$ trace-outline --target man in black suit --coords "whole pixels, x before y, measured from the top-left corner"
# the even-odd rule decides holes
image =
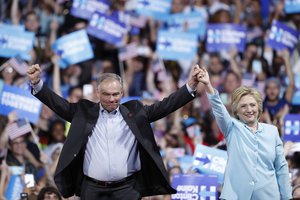
[[[101,75],[98,81],[97,92],[99,99],[99,104],[83,99],[76,103],[71,103],[52,92],[40,79],[41,68],[37,64],[30,67],[27,72],[32,88],[32,92],[37,98],[65,120],[71,122],[71,126],[68,135],[61,153],[54,178],[57,186],[60,191],[65,198],[75,195],[80,196],[82,200],[86,200],[101,199],[105,200],[112,199],[126,199],[131,200],[140,199],[145,196],[149,196],[163,194],[172,194],[177,192],[169,185],[167,174],[154,137],[150,123],[162,118],[166,116],[184,105],[194,99],[196,87],[198,83],[197,78],[199,74],[199,67],[196,66],[191,70],[188,83],[172,94],[168,97],[151,105],[144,105],[140,102],[135,100],[120,104],[123,93],[122,80],[117,74],[105,73]]]

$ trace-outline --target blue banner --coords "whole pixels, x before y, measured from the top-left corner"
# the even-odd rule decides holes
[[[158,35],[157,46],[156,51],[160,58],[168,60],[193,60],[196,54],[197,50],[197,41],[198,43],[197,35],[192,33],[178,33],[166,31],[159,31]]]
[[[197,199],[214,200],[218,199],[218,185],[217,176],[213,175],[195,174],[177,174],[179,175],[174,175],[172,179],[172,187],[176,189],[177,193],[171,195],[171,200],[192,200]]]
[[[152,17],[157,20],[166,20],[169,16],[171,9],[171,4],[172,0],[138,0],[137,7],[137,12],[143,15]]]
[[[14,25],[6,24],[2,23],[1,25],[0,23],[0,29],[5,29],[15,31],[25,31],[25,26],[23,25]]]
[[[206,33],[206,23],[205,16],[203,16],[203,14],[199,12],[193,12],[191,13],[186,13],[174,14],[170,15],[170,16],[167,21],[168,30],[172,31],[176,31],[185,32],[185,31],[198,34],[203,40]]]
[[[300,142],[300,114],[287,114],[284,118],[284,131],[283,140],[285,141]]]
[[[104,14],[96,12],[92,15],[92,17],[87,28],[87,33],[99,39],[103,40],[116,46],[120,46],[122,43],[123,38],[127,32],[126,26],[124,22],[120,22],[118,18],[114,16],[108,16]]]
[[[75,32],[74,32],[64,36],[60,38],[53,44],[52,48],[54,52],[60,56],[60,67],[64,68],[72,64],[75,64],[84,61],[88,60],[94,57],[93,51],[90,43],[89,39],[85,30],[80,30]]]
[[[4,85],[1,92],[0,90],[0,114],[7,115],[12,111],[16,111],[18,113],[18,117],[27,119],[31,122],[35,124],[37,123],[39,118],[42,105],[42,103],[33,96],[31,94],[29,91],[21,89],[17,87],[9,85],[4,84]]]
[[[193,163],[194,168],[198,170],[200,172],[204,174],[214,174],[218,176],[218,179],[219,183],[223,183],[223,176],[224,174],[227,161],[227,152],[225,151],[210,147],[209,147],[202,145],[197,145],[193,158],[194,158]]]
[[[273,21],[272,24],[269,35],[268,34],[267,45],[269,46],[276,50],[290,49],[289,50],[291,53],[299,41],[299,32],[296,30],[284,24],[277,21]]]
[[[23,192],[24,186],[20,175],[15,175],[11,174],[10,177],[9,182],[7,188],[5,192],[5,196],[7,200],[13,200],[20,199],[20,193]]]
[[[94,12],[96,11],[102,13],[104,13],[109,10],[110,4],[111,3],[107,0],[73,0],[73,2],[72,6],[70,10],[71,15],[72,15],[76,17],[85,19],[89,20]]]
[[[242,25],[228,24],[209,24],[207,28],[207,33],[206,50],[209,52],[218,52],[221,50],[230,50],[233,48],[237,49],[239,52],[243,52],[245,48],[246,40],[246,27]]]
[[[31,58],[29,54],[30,50],[32,50],[35,37],[34,33],[32,32],[23,31],[22,28],[18,27],[10,26],[2,26],[0,29],[0,57],[8,57],[6,58],[14,57],[18,55],[20,55],[22,59],[27,60],[31,60]]]
[[[286,3],[284,5],[285,13],[289,14],[294,13],[300,13],[300,0],[287,0],[283,1]]]

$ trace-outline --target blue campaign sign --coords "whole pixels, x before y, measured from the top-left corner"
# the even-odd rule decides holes
[[[193,164],[194,168],[204,174],[213,174],[218,175],[218,179],[219,183],[223,183],[223,176],[224,174],[227,161],[227,152],[225,151],[210,147],[209,147],[202,145],[197,145],[193,158]]]
[[[11,111],[15,111],[18,113],[18,117],[21,118],[25,118],[27,119],[31,122],[35,124],[37,123],[39,118],[41,109],[42,107],[42,103],[33,96],[32,96],[30,92],[14,86],[4,84],[4,85],[0,94],[0,114],[6,115],[10,113]]]
[[[23,25],[17,25],[3,24],[4,23],[0,24],[0,29],[7,29],[13,31],[25,31],[25,26]]]
[[[138,0],[137,5],[137,12],[142,15],[152,17],[157,20],[166,20],[168,17],[170,13],[171,8],[171,4],[172,0]]]
[[[206,48],[208,52],[218,52],[221,50],[230,50],[233,48],[237,49],[239,52],[243,52],[245,48],[246,40],[246,27],[242,25],[228,24],[209,24],[207,27],[207,35]]]
[[[218,180],[217,176],[213,175],[197,174],[177,174],[179,175],[174,175],[172,178],[172,187],[176,189],[177,193],[171,195],[171,200],[190,200],[199,199],[214,200],[218,199]]]
[[[75,16],[76,17],[85,19],[89,20],[94,12],[97,11],[103,13],[104,13],[109,10],[110,5],[110,1],[106,0],[73,0],[72,6],[70,11],[71,15]]]
[[[60,57],[61,58],[60,63],[60,67],[64,68],[68,66],[69,65],[78,63],[84,61],[88,60],[94,57],[93,51],[90,43],[89,39],[85,30],[81,30],[65,35],[60,38],[58,38],[52,47],[53,51],[57,53]]]
[[[282,50],[287,48],[291,53],[295,47],[299,40],[299,32],[296,30],[284,24],[277,21],[273,21],[272,24],[269,35],[268,34],[267,45],[269,46],[276,50]]]
[[[203,16],[203,14],[199,12],[191,12],[193,13],[188,13],[172,14],[167,20],[167,22],[168,30],[173,31],[178,31],[183,32],[181,31],[186,31],[198,34],[203,40],[206,33],[206,23],[205,16]]]
[[[283,140],[285,141],[300,142],[300,114],[287,114],[284,118],[284,133]]]
[[[284,4],[285,13],[289,13],[287,14],[294,13],[300,13],[300,0],[285,0],[285,6]]]
[[[120,46],[122,43],[123,38],[127,32],[126,25],[126,24],[120,21],[117,17],[113,16],[108,16],[108,15],[97,12],[93,13],[93,14],[88,26],[87,29],[88,34],[89,34],[99,39],[103,40],[116,46]]]
[[[159,31],[158,35],[157,46],[156,51],[160,58],[170,60],[193,60],[196,54],[197,50],[197,34],[191,33],[181,33],[165,31]]]
[[[7,188],[5,192],[5,196],[7,200],[13,200],[20,199],[20,193],[23,192],[24,186],[20,175],[15,175],[11,174],[10,177],[9,182]]]
[[[18,28],[10,26],[4,26],[0,28],[0,57],[8,57],[6,58],[14,57],[18,55],[20,55],[22,59],[26,60],[30,60],[31,58],[29,54],[30,50],[32,50],[35,36],[32,32],[23,31],[20,27]]]

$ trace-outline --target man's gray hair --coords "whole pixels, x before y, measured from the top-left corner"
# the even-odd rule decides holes
[[[105,80],[109,79],[118,81],[121,85],[123,88],[123,83],[122,79],[119,75],[112,73],[104,73],[100,74],[100,75],[97,81],[97,87]]]

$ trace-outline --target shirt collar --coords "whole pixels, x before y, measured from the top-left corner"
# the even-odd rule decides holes
[[[118,105],[117,109],[113,110],[114,111],[109,112],[103,108],[103,107],[100,102],[100,113],[104,113],[112,115],[116,115],[119,111],[119,107]]]

